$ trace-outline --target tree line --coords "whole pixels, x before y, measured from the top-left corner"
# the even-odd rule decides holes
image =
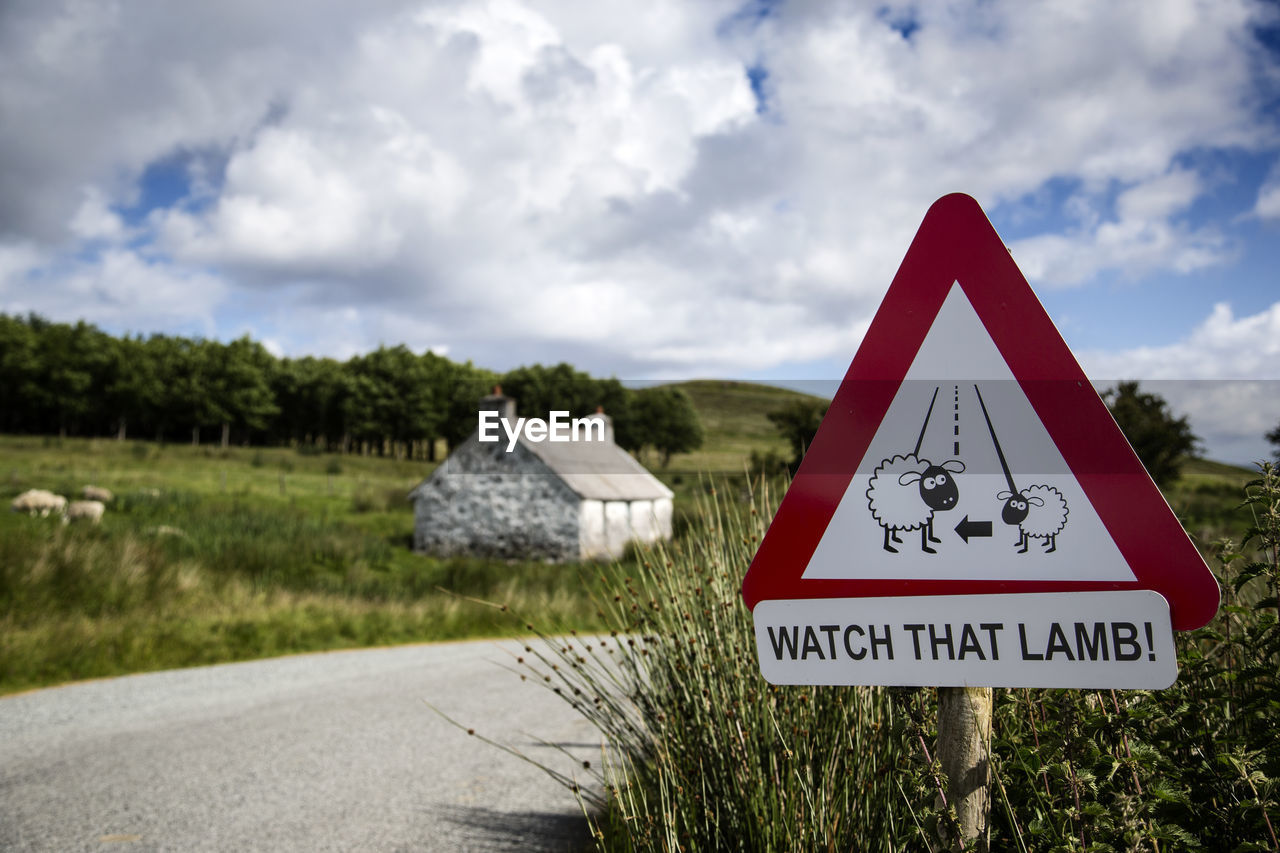
[[[438,456],[441,440],[450,448],[465,440],[476,428],[478,401],[496,385],[518,402],[518,414],[545,417],[554,409],[580,418],[601,408],[613,418],[615,439],[625,450],[656,450],[665,464],[673,453],[689,451],[701,445],[703,431],[688,395],[670,385],[630,390],[615,378],[597,379],[566,364],[525,366],[501,373],[427,352],[417,355],[404,345],[385,347],[342,361],[323,357],[279,358],[247,335],[229,342],[165,335],[115,337],[86,322],[56,323],[34,314],[23,317],[0,314],[0,433],[132,437],[160,441],[216,441],[221,444],[298,445],[323,451],[361,452],[429,459]]]

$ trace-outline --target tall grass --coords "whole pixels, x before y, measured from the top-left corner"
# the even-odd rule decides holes
[[[740,600],[739,583],[774,507],[767,494],[757,494],[746,507],[721,495],[703,503],[683,541],[644,552],[641,566],[603,572],[596,591],[609,636],[531,643],[518,662],[525,676],[560,694],[599,729],[606,745],[602,762],[583,768],[583,780],[562,778],[587,801],[600,850],[838,850],[883,851],[939,849],[939,823],[951,819],[940,806],[941,779],[930,753],[937,734],[935,690],[769,686],[759,675],[749,614]],[[1280,477],[1266,464],[1238,503],[1253,521],[1242,542],[1218,542],[1215,569],[1225,593],[1222,611],[1210,626],[1178,637],[1181,677],[1165,691],[999,690],[990,751],[993,779],[990,849],[1033,851],[1250,851],[1280,848],[1280,629],[1276,620],[1280,579]]]
[[[741,602],[739,582],[766,524],[756,507],[741,513],[714,495],[697,512],[693,531],[680,542],[647,550],[640,566],[604,571],[596,591],[609,631],[609,637],[550,639],[520,659],[526,677],[560,693],[600,729],[609,745],[602,765],[583,768],[593,783],[577,788],[595,806],[593,828],[602,850],[891,850],[910,830],[911,815],[892,806],[901,802],[899,773],[909,759],[895,732],[905,723],[886,690],[862,688],[776,688],[759,675],[750,616]],[[770,506],[767,494],[757,502]]]
[[[459,596],[495,600],[548,614],[555,624],[586,629],[595,624],[595,613],[579,590],[576,566],[466,559],[437,559],[408,553],[411,517],[406,510],[392,533],[378,532],[377,526],[285,503],[181,491],[134,491],[119,495],[101,526],[63,526],[56,520],[0,513],[0,693],[75,679],[317,650],[468,637],[509,635],[522,630],[499,608],[475,608]]]

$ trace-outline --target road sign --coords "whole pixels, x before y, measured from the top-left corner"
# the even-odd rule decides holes
[[[1199,628],[1216,613],[1219,592],[1214,578],[1072,355],[977,203],[965,195],[948,195],[930,207],[744,579],[743,598],[753,611],[763,673],[777,683],[1166,687],[1177,675],[1170,630]],[[857,645],[857,630],[848,634],[855,654],[842,654],[835,627],[892,630],[893,666],[871,666],[885,645]]]

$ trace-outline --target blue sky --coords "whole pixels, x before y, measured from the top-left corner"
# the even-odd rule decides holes
[[[501,369],[523,363],[569,361],[588,371],[630,380],[711,377],[830,382],[843,374],[926,208],[947,191],[978,198],[1091,379],[1157,382],[1216,457],[1245,463],[1270,451],[1261,435],[1280,421],[1280,287],[1280,125],[1280,20],[1274,2],[1166,0],[1157,17],[1138,4],[957,0],[940,4],[526,0],[226,2],[179,9],[159,0],[96,4],[18,0],[0,12],[0,312],[89,320],[112,332],[175,333],[230,339],[248,332],[281,355],[347,355],[398,342]]]

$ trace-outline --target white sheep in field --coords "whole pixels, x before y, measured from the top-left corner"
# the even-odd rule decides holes
[[[912,453],[884,460],[875,470],[866,491],[870,510],[877,523],[884,528],[884,550],[897,553],[890,541],[901,544],[897,531],[921,529],[921,548],[925,553],[937,553],[928,543],[941,541],[933,535],[933,514],[953,508],[958,500],[958,489],[952,474],[963,472],[966,468],[960,460],[949,460],[938,466]]]
[[[74,501],[67,506],[64,518],[64,523],[71,522],[86,521],[93,524],[100,523],[105,511],[105,505],[100,501],[92,500]]]
[[[83,499],[91,501],[98,501],[104,503],[110,503],[114,498],[113,493],[108,489],[92,485],[85,485],[82,490]]]
[[[1050,553],[1056,550],[1056,536],[1065,526],[1069,512],[1065,498],[1057,488],[1044,485],[1032,485],[1018,492],[1002,490],[996,499],[1006,501],[1002,510],[1002,520],[1007,524],[1019,526],[1020,537],[1016,545],[1021,553],[1027,553],[1031,538],[1045,539],[1044,553]]]
[[[67,515],[62,516],[65,524],[69,521],[87,521],[91,524],[98,524],[102,519],[102,515],[106,510],[106,506],[100,501],[71,501],[67,507]]]
[[[25,512],[33,516],[38,514],[42,517],[46,517],[52,513],[61,513],[65,510],[67,502],[65,497],[40,489],[31,489],[17,496],[11,503],[11,511],[18,512]]]

